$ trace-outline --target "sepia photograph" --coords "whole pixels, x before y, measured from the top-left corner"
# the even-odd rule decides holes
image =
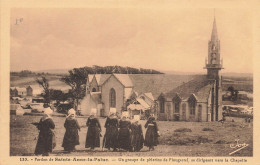
[[[253,66],[254,46],[254,19],[250,10],[246,8],[205,7],[201,8],[147,7],[118,7],[104,7],[61,8],[40,8],[10,8],[10,70],[8,70],[10,81],[5,87],[9,87],[8,99],[10,108],[8,112],[9,142],[9,154],[11,158],[19,157],[20,162],[53,161],[118,162],[137,162],[144,157],[148,163],[167,161],[174,163],[191,163],[193,158],[198,163],[213,163],[217,161],[239,163],[246,163],[247,159],[255,156],[253,151],[256,147],[253,140],[255,112],[254,100],[254,70]],[[228,156],[228,160],[220,159]]]

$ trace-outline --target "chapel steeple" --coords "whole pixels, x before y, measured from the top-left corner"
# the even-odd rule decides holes
[[[212,32],[211,37],[211,41],[218,41],[217,29],[215,16],[214,15],[214,19]]]
[[[214,15],[214,17],[213,26],[211,35],[211,39],[208,43],[208,60],[206,60],[205,69],[207,69],[207,75],[209,79],[213,79],[215,80],[219,78],[219,71],[224,68],[222,68],[222,60],[220,60],[220,42],[218,38],[216,22],[216,19]]]

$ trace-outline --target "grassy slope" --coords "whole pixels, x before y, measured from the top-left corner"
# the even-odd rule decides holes
[[[71,154],[77,156],[154,156],[229,156],[228,154],[235,150],[230,148],[230,144],[233,143],[236,138],[239,138],[241,143],[248,143],[250,146],[238,152],[233,156],[252,156],[253,150],[253,130],[251,125],[250,127],[241,119],[235,119],[235,122],[231,122],[230,118],[223,126],[220,122],[174,122],[158,121],[159,128],[161,133],[160,141],[160,145],[156,147],[156,150],[149,152],[147,147],[145,147],[139,152],[134,153],[130,152],[110,152],[106,150],[103,152],[101,148],[97,148],[95,153],[84,148],[87,128],[82,128],[81,132],[79,132],[80,140],[80,145],[76,147],[78,151]],[[11,116],[10,145],[10,155],[33,155],[37,139],[38,131],[35,126],[30,123],[39,121],[40,117],[38,116]],[[210,142],[200,143],[194,143],[183,145],[172,145],[169,143],[177,134],[173,131],[180,128],[188,128],[192,130],[192,132],[186,133],[179,133],[181,138],[184,139],[188,137],[192,139],[201,136],[210,139]],[[69,154],[63,153],[62,142],[65,131],[63,126],[65,119],[64,117],[53,117],[56,127],[55,129],[57,146],[52,154],[61,156]],[[79,124],[83,126],[86,122],[87,118],[78,118]],[[100,118],[101,126],[104,126],[105,119]],[[210,127],[213,131],[202,131],[203,128],[207,128]],[[102,135],[104,135],[105,131],[104,127],[102,127]],[[220,145],[215,143],[221,140]],[[143,126],[145,121],[140,121]],[[144,127],[143,130],[145,132]]]
[[[36,94],[40,94],[42,90],[42,88],[36,83],[35,78],[37,77],[25,77],[11,76],[10,81],[10,86],[13,87],[26,87],[30,85],[33,89],[34,90],[33,93]],[[60,81],[61,76],[50,75],[45,77],[49,80],[49,82],[50,88],[54,89],[58,89],[65,90],[69,89],[70,87],[64,83],[65,82]]]

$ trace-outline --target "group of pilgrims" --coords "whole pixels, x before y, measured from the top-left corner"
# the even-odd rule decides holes
[[[153,115],[149,117],[144,127],[147,129],[144,137],[141,124],[139,123],[140,117],[139,115],[134,115],[133,119],[130,121],[128,112],[123,111],[120,120],[115,108],[111,108],[109,116],[107,118],[104,126],[106,130],[103,138],[102,145],[102,149],[106,148],[106,149],[114,151],[122,151],[139,152],[144,146],[148,146],[149,150],[154,150],[154,146],[156,146],[159,144],[158,137],[160,136],[157,124]],[[50,115],[53,112],[49,107],[44,109],[44,115],[37,124],[37,127],[39,131],[38,141],[37,142],[35,151],[35,155],[39,155],[48,156],[52,151],[56,145],[54,129],[55,129],[55,125]],[[65,121],[64,126],[66,130],[63,140],[62,147],[69,153],[76,151],[75,146],[80,144],[79,141],[79,132],[82,128],[79,124],[76,118],[76,112],[74,109],[70,109],[67,116]],[[102,138],[101,130],[102,132],[101,126],[99,120],[96,115],[96,110],[92,108],[91,113],[86,122],[87,130],[85,148],[89,148],[93,150],[101,147],[101,136]]]

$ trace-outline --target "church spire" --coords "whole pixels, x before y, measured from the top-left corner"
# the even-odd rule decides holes
[[[219,79],[219,71],[224,68],[222,68],[222,64],[220,58],[220,40],[218,39],[216,23],[215,13],[214,16],[213,26],[212,30],[211,39],[208,43],[208,61],[206,64],[207,74],[209,79],[213,79],[214,80]]]
[[[215,16],[214,14],[214,19],[212,32],[211,37],[211,41],[217,41],[218,39],[217,31],[216,22]]]

